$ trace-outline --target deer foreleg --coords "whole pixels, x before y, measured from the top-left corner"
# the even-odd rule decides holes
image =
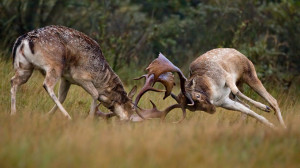
[[[93,84],[93,83],[89,81],[80,80],[76,81],[79,82],[82,87],[91,95],[93,99],[90,107],[89,118],[93,118],[95,115],[96,110],[97,106],[97,102],[98,100],[99,94],[97,90]]]
[[[56,104],[65,117],[68,117],[66,118],[71,119],[71,117],[64,108],[56,96],[53,90],[55,85],[59,79],[59,76],[57,75],[55,70],[50,70],[52,71],[47,72],[45,80],[43,85],[45,89],[48,93],[52,99]]]
[[[60,87],[58,93],[58,98],[61,103],[63,103],[65,100],[71,84],[66,80],[62,78],[60,83]],[[58,107],[56,104],[55,104],[53,108],[48,112],[48,115],[53,115],[56,111]]]

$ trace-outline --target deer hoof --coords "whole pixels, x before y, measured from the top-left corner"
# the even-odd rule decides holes
[[[266,107],[265,111],[268,112],[272,111],[271,110],[271,108],[267,106]]]

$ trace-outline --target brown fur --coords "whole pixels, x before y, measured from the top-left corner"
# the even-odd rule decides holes
[[[32,72],[31,68],[28,71],[23,68],[27,66],[34,67],[45,73],[44,87],[58,106],[60,104],[53,92],[53,88],[60,78],[65,81],[66,85],[75,84],[83,87],[86,91],[92,95],[94,100],[100,99],[99,95],[107,96],[104,98],[107,102],[103,104],[110,108],[116,103],[118,103],[118,109],[120,110],[119,105],[127,104],[127,108],[132,110],[132,104],[125,91],[122,83],[118,76],[112,70],[105,59],[98,43],[83,33],[73,29],[61,26],[48,26],[27,33],[19,38],[14,46],[14,52],[16,51],[18,46],[21,44],[20,51],[26,60],[22,59],[23,62],[19,61],[15,66],[16,74],[12,79],[12,99],[15,99],[15,94],[17,86],[28,80]],[[24,45],[27,40],[31,54],[24,54]],[[60,105],[60,109],[66,116],[70,117],[65,110]],[[18,71],[26,71],[26,76],[20,76]],[[15,108],[15,104],[12,104],[12,109],[16,109]],[[14,82],[22,79],[24,82]],[[61,88],[62,92],[68,92]],[[13,114],[15,110],[12,111]]]

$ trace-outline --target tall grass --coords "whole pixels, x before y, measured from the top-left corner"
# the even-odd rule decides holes
[[[219,109],[213,116],[202,112],[189,112],[186,120],[180,124],[174,124],[170,122],[181,118],[180,110],[170,113],[165,124],[157,120],[151,120],[141,123],[120,123],[115,119],[108,121],[100,119],[92,121],[86,119],[91,99],[89,95],[81,88],[72,86],[64,106],[74,119],[67,122],[58,111],[51,119],[45,116],[54,104],[42,87],[43,77],[38,73],[34,73],[30,80],[19,89],[17,96],[17,116],[9,117],[10,105],[10,79],[13,75],[11,62],[0,61],[0,112],[0,167],[127,167],[252,167],[300,167],[300,115],[299,111],[300,105],[296,92],[289,92],[279,91],[271,87],[267,89],[274,89],[270,92],[278,99],[284,118],[288,126],[287,131],[272,131],[249,117],[246,122],[239,122],[240,113]],[[160,109],[175,102],[171,98],[161,102],[162,94],[146,94],[142,101],[140,106],[150,107],[148,100],[153,99]],[[265,113],[255,109],[258,113],[263,115],[279,126],[275,116],[271,113]],[[247,90],[246,94],[257,99],[256,95]]]

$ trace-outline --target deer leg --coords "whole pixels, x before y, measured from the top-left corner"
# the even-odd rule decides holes
[[[232,93],[236,96],[238,96],[252,104],[256,107],[264,111],[269,112],[270,112],[270,108],[267,106],[259,102],[253,100],[245,95],[240,91],[239,90],[235,84],[235,83],[230,76],[231,75],[227,75],[226,80],[226,85],[231,89]]]
[[[243,93],[244,92],[243,83],[244,82],[238,81],[237,84],[236,84],[239,90],[239,91]],[[239,102],[248,108],[250,108],[250,106],[248,104],[241,100],[236,96],[237,101]],[[244,121],[247,119],[247,115],[243,113],[242,113],[240,117],[241,120]]]
[[[63,103],[65,100],[71,84],[66,80],[63,78],[61,78],[60,86],[59,89],[58,94],[58,98],[61,103]],[[53,108],[48,112],[48,115],[53,115],[56,111],[58,107],[56,104],[55,104]]]
[[[250,106],[244,102],[238,97],[232,93],[229,95],[229,96],[231,100],[236,101],[242,104],[248,108],[250,108]]]
[[[268,102],[271,106],[275,112],[278,120],[279,120],[280,124],[285,128],[286,128],[286,126],[282,117],[280,109],[276,99],[274,98],[270,95],[262,84],[260,80],[256,77],[256,78],[251,80],[251,81],[248,80],[247,84],[256,92]]]
[[[243,83],[239,81],[240,82],[237,82],[236,86],[238,87],[239,91],[243,93],[244,91],[243,87]],[[236,96],[237,97],[235,97],[237,101],[238,101],[242,104],[249,108],[251,107],[246,103],[240,99]]]
[[[46,72],[46,75],[43,86],[50,96],[55,103],[63,114],[66,117],[71,120],[71,117],[64,108],[56,96],[53,90],[55,85],[59,79],[60,78],[56,71],[53,69],[51,70]]]
[[[79,81],[79,83],[85,90],[86,91],[92,96],[93,100],[90,107],[89,118],[94,118],[97,107],[97,103],[99,95],[98,91],[97,90],[93,84],[92,82],[88,81]]]
[[[240,103],[234,101],[228,98],[229,99],[225,99],[224,103],[220,106],[226,109],[232,110],[239,111],[256,119],[260,122],[273,129],[277,128],[276,127],[264,117],[254,112],[250,109],[246,107]]]
[[[27,82],[31,75],[32,75],[33,69],[17,69],[15,74],[11,79],[11,115],[15,115],[16,113],[16,94],[18,86],[19,86]]]
[[[246,107],[250,109],[250,106],[241,100],[235,95],[232,93],[230,93],[229,98],[234,101],[240,103]],[[240,118],[243,122],[244,121],[247,119],[247,115],[243,113],[242,112]]]

